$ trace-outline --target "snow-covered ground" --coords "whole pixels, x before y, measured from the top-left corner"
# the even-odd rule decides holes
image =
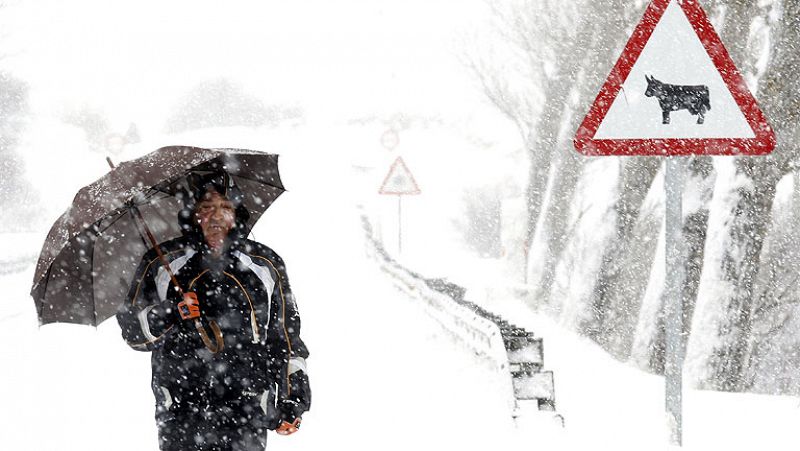
[[[473,286],[468,296],[545,338],[545,367],[555,372],[557,407],[567,423],[564,431],[536,430],[533,423],[515,431],[502,398],[492,387],[498,376],[467,351],[454,343],[420,308],[399,294],[366,256],[355,204],[354,185],[336,183],[351,170],[343,161],[321,157],[317,166],[307,167],[304,156],[287,154],[282,161],[285,180],[290,189],[272,208],[255,231],[256,237],[277,249],[286,260],[303,319],[303,335],[313,354],[308,363],[314,391],[314,405],[299,433],[291,437],[270,436],[270,449],[328,449],[332,446],[350,449],[584,449],[633,450],[666,448],[662,380],[613,360],[588,341],[533,313],[512,296],[497,296]],[[33,267],[0,278],[6,296],[0,306],[0,335],[3,382],[0,386],[0,435],[4,449],[26,451],[70,450],[157,450],[149,380],[149,355],[130,350],[123,342],[114,319],[95,329],[71,325],[49,325],[38,329],[34,306],[27,294]],[[686,398],[685,449],[794,449],[793,440],[800,412],[797,399],[688,391]],[[466,252],[452,268],[472,268],[487,285],[500,286],[508,282],[489,259],[470,259]],[[35,252],[40,243],[31,241],[25,245]],[[337,185],[337,189],[322,190],[318,187]]]
[[[663,379],[613,359],[591,340],[571,332],[548,316],[536,314],[516,295],[511,287],[519,284],[506,274],[500,262],[495,259],[481,258],[464,250],[453,255],[441,255],[436,249],[455,245],[447,237],[441,236],[436,239],[426,238],[429,245],[424,252],[414,255],[412,251],[404,250],[402,259],[407,266],[431,277],[445,277],[469,289],[465,297],[544,338],[545,369],[554,371],[557,410],[565,419],[564,434],[552,437],[544,449],[648,450],[669,448],[668,442]],[[687,389],[684,393],[684,450],[750,450],[755,449],[786,450],[795,449],[798,438],[796,426],[800,420],[800,399],[794,397],[712,392]],[[423,236],[406,236],[405,241],[422,240]]]
[[[527,166],[514,128],[489,107],[457,56],[456,31],[479,17],[484,2],[436,0],[328,2],[317,0],[284,3],[264,2],[222,9],[209,2],[131,2],[124,5],[94,0],[67,3],[52,1],[10,5],[5,67],[29,84],[31,113],[18,150],[29,171],[24,175],[40,194],[42,216],[52,223],[77,190],[106,172],[105,153],[90,151],[86,131],[64,123],[62,110],[81,106],[108,116],[108,132],[123,132],[132,121],[138,125],[142,141],[113,156],[116,162],[171,144],[252,148],[281,154],[281,170],[288,192],[272,206],[254,231],[255,238],[275,248],[285,258],[303,319],[303,336],[312,353],[308,363],[315,401],[299,433],[291,437],[270,436],[269,449],[321,450],[338,449],[510,449],[650,450],[667,448],[662,379],[612,359],[591,342],[536,314],[504,288],[516,283],[497,260],[479,258],[465,249],[452,224],[462,211],[463,190],[507,180],[522,187]],[[34,266],[16,267],[39,252],[48,224],[27,234],[0,235],[0,283],[0,449],[14,451],[113,450],[157,450],[148,354],[131,351],[123,342],[114,319],[95,328],[55,324],[39,328],[29,290]],[[424,194],[403,199],[403,263],[430,277],[447,276],[470,289],[467,298],[544,337],[545,367],[555,373],[556,405],[565,422],[564,430],[539,429],[531,422],[516,430],[495,387],[498,376],[456,344],[412,302],[400,295],[366,257],[356,204],[362,203],[395,252],[397,198],[376,195],[390,162],[402,155]],[[795,449],[800,404],[796,398],[687,391],[685,399],[685,448],[693,450]],[[179,98],[199,82],[221,77],[231,79],[272,105],[302,105],[305,115],[301,123],[259,128],[207,129],[181,135],[160,135]],[[400,130],[399,144],[390,152],[380,141],[389,127]]]
[[[270,449],[329,449],[330,445],[358,449],[405,449],[428,446],[481,449],[509,435],[513,423],[504,410],[505,400],[495,395],[491,383],[497,375],[480,366],[475,366],[470,352],[456,348],[437,327],[399,294],[366,257],[359,219],[346,184],[339,190],[319,190],[319,186],[333,185],[342,173],[333,159],[311,169],[297,167],[305,160],[285,158],[285,181],[292,189],[276,203],[253,234],[279,251],[286,260],[303,319],[303,336],[312,352],[309,365],[315,403],[299,434],[289,438],[272,436]],[[157,450],[152,396],[149,384],[149,354],[132,352],[122,341],[116,321],[110,320],[96,328],[56,324],[38,328],[34,306],[28,294],[33,267],[1,278],[6,296],[0,307],[0,342],[7,344],[0,353],[5,372],[0,389],[0,435],[3,449],[36,451],[73,449],[90,450]],[[38,250],[39,242],[29,241],[29,248]]]

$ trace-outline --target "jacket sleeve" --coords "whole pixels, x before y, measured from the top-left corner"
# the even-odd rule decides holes
[[[280,347],[282,352],[272,353],[274,358],[276,353],[283,357],[274,360],[277,364],[276,379],[278,387],[277,396],[277,404],[282,419],[290,422],[299,417],[311,407],[311,393],[305,359],[309,356],[309,351],[300,337],[300,329],[301,323],[296,301],[291,289],[284,264],[280,257],[275,256],[275,268],[278,273],[278,277],[272,295],[272,303],[274,307],[275,317],[271,323],[274,327],[270,335],[276,338],[276,345]]]
[[[159,298],[155,284],[155,276],[160,264],[154,251],[149,251],[143,258],[136,272],[126,300],[120,307],[117,313],[117,319],[121,329],[123,338],[134,350],[143,351],[151,351],[159,347],[172,328],[175,323],[173,310],[169,304],[163,304]]]

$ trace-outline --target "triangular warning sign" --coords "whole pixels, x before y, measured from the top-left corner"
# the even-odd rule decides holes
[[[398,157],[391,166],[385,178],[379,191],[380,194],[407,195],[413,195],[420,194],[421,192],[412,174],[405,164],[401,157]]]
[[[775,146],[774,133],[706,15],[696,0],[653,0],[638,25],[576,134],[574,142],[577,151],[587,155],[759,155],[771,152]]]

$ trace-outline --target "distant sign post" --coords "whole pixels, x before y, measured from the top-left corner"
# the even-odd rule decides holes
[[[665,179],[666,201],[665,225],[666,257],[665,353],[666,405],[672,443],[680,446],[682,442],[682,371],[685,349],[682,292],[685,281],[681,202],[685,162],[678,156],[699,155],[764,155],[772,151],[776,145],[774,133],[720,39],[697,0],[652,0],[573,139],[577,151],[589,156],[667,156]]]
[[[407,195],[419,195],[421,192],[412,174],[401,157],[398,157],[391,166],[379,190],[379,194],[388,195],[397,195],[398,203],[398,253],[402,253],[402,207],[401,209],[402,196]]]

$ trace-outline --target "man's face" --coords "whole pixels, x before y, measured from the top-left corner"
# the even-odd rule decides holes
[[[235,210],[233,204],[226,198],[215,191],[209,190],[197,205],[195,211],[195,218],[201,229],[208,244],[213,247],[217,247],[222,243],[235,222]]]

